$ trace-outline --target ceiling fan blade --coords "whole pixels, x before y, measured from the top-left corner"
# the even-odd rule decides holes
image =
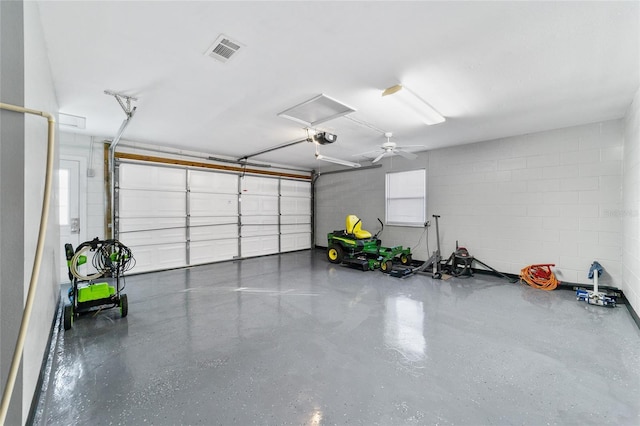
[[[378,154],[380,151],[380,149],[376,149],[376,150],[369,151],[356,154],[351,155],[354,157],[367,156],[373,154]]]
[[[379,155],[373,160],[372,159],[372,163],[376,163],[377,162],[384,157],[387,153],[386,151],[384,152],[383,152]]]
[[[425,148],[425,146],[423,145],[405,145],[401,146],[397,146],[394,148],[403,150],[409,148]]]
[[[396,150],[393,151],[394,153],[399,155],[407,159],[412,160],[416,159],[418,157],[416,154],[396,149]]]
[[[357,167],[361,167],[361,164],[352,162],[349,161],[336,158],[325,156],[321,154],[316,154],[316,159],[323,161],[329,162],[346,166],[357,168]]]

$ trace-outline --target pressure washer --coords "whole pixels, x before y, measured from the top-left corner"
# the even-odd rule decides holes
[[[135,264],[135,260],[130,249],[116,239],[100,240],[96,236],[93,240],[82,243],[74,250],[71,244],[65,244],[65,251],[71,284],[68,294],[69,302],[64,305],[63,314],[63,324],[66,331],[72,327],[73,322],[80,314],[105,309],[119,307],[121,316],[126,317],[128,313],[128,302],[127,295],[123,293],[124,287],[124,273],[132,268]],[[87,263],[87,252],[94,252],[92,264],[96,272],[89,275],[84,275],[77,269],[82,265]],[[111,277],[115,282],[115,287],[107,282],[96,283],[93,281],[104,277]]]

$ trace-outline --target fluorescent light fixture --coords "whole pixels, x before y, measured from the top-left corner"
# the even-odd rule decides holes
[[[423,122],[428,125],[432,125],[444,122],[445,118],[428,103],[417,94],[405,86],[400,84],[390,87],[383,91],[382,96],[396,95],[395,97],[417,114],[418,114]]]
[[[277,115],[297,122],[303,124],[308,127],[314,127],[321,123],[352,113],[356,110],[344,104],[323,94],[317,96],[279,113]]]
[[[317,153],[316,152],[315,156],[317,160],[319,160],[333,163],[356,168],[361,166],[361,164],[331,157],[325,156],[321,154]]]

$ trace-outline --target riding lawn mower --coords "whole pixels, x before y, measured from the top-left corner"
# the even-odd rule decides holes
[[[344,264],[360,268],[364,271],[379,269],[385,273],[391,273],[394,265],[394,259],[403,265],[410,265],[412,261],[411,249],[400,246],[383,247],[378,236],[384,228],[383,223],[378,219],[382,228],[374,235],[362,228],[361,220],[356,215],[348,215],[346,219],[345,230],[337,230],[328,234],[327,258],[333,264]]]

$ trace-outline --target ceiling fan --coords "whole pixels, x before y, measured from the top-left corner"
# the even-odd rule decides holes
[[[372,161],[372,163],[376,163],[384,157],[394,155],[399,155],[410,160],[413,160],[417,158],[417,155],[411,152],[406,151],[404,150],[408,148],[419,147],[425,147],[422,145],[415,145],[399,146],[394,142],[390,140],[393,135],[391,132],[387,132],[383,135],[387,138],[387,141],[381,145],[379,149],[377,150],[365,152],[366,153],[356,154],[359,156],[366,156],[369,154],[379,153]]]

